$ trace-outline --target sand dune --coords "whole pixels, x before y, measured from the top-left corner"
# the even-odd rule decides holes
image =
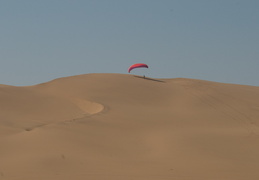
[[[173,79],[164,79],[142,78],[134,75],[112,74],[87,74],[57,79],[49,82],[33,86],[20,87],[0,85],[0,179],[17,180],[32,180],[36,179],[61,180],[82,179],[97,180],[160,180],[164,179],[187,180],[259,180],[259,87],[219,83],[200,80],[179,78]]]

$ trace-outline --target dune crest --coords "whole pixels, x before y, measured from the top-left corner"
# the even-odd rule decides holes
[[[183,180],[259,180],[259,174],[258,168],[259,160],[259,87],[230,84],[183,78],[169,79],[159,79],[121,74],[86,74],[61,78],[38,85],[27,87],[0,86],[0,160],[0,179],[21,180],[47,179],[52,180],[68,180],[72,179],[83,180],[87,179],[102,180],[158,180],[162,179]]]

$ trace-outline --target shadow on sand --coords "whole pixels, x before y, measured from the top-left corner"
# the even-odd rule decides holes
[[[148,80],[159,82],[165,83],[165,81],[155,79],[147,77],[139,76],[134,75],[134,77],[143,79]]]

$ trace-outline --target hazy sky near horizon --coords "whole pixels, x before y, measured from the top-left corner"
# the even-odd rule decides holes
[[[1,24],[0,33],[1,40],[0,45],[0,84],[17,85],[32,85],[49,81],[56,78],[91,73],[123,73],[127,74],[127,70],[130,65],[136,63],[145,63],[149,65],[150,69],[139,69],[131,73],[141,74],[154,78],[175,78],[179,77],[208,80],[212,81],[259,86],[259,0],[145,0],[17,0],[2,0],[0,4],[0,20]]]

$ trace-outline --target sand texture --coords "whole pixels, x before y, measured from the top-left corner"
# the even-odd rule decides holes
[[[162,79],[144,78],[132,75],[116,74],[87,74],[56,79],[52,81],[32,86],[24,86],[20,87],[4,85],[0,85],[0,180],[142,180],[259,180],[259,87],[211,82],[200,80],[179,78],[173,79]]]

